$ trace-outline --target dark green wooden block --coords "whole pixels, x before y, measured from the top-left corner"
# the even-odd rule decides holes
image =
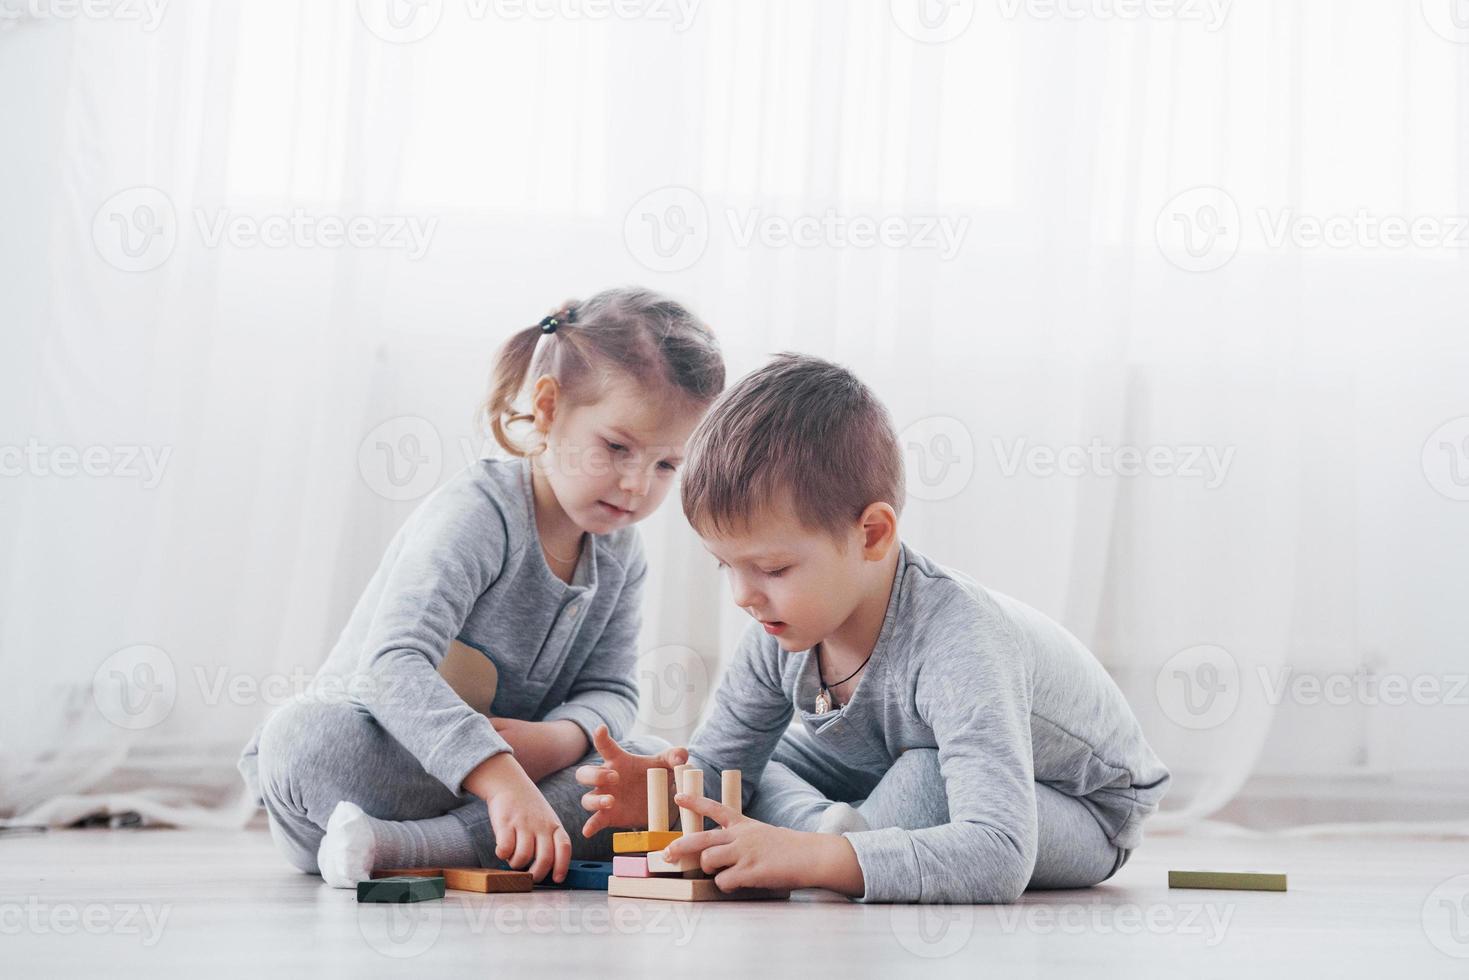
[[[410,903],[444,898],[446,889],[444,877],[394,876],[357,883],[357,901],[376,903]]]

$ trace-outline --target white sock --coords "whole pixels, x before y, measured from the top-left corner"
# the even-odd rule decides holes
[[[867,822],[859,812],[846,803],[838,802],[830,805],[821,815],[817,828],[817,833],[838,834],[849,832],[863,832],[871,829]]]
[[[342,801],[332,810],[318,854],[318,865],[324,881],[335,888],[354,888],[359,881],[370,879],[373,870],[379,868],[451,867],[475,867],[480,864],[469,833],[462,822],[451,814],[417,821],[389,821],[371,817],[353,802]]]

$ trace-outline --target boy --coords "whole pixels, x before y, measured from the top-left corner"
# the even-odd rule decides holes
[[[692,739],[687,757],[715,787],[724,768],[742,769],[745,817],[711,801],[674,800],[715,821],[717,828],[683,836],[666,849],[670,860],[696,854],[721,889],[824,887],[867,902],[1010,903],[1028,888],[1085,888],[1112,876],[1141,841],[1141,824],[1158,806],[1170,779],[1112,679],[1079,641],[1039,612],[935,564],[900,541],[896,526],[905,491],[901,451],[886,411],[870,390],[845,369],[813,357],[783,354],[720,396],[691,439],[682,490],[684,513],[728,575],[735,602],[754,618],[725,674],[710,715]],[[588,836],[605,827],[646,825],[646,771],[673,759],[631,755],[600,729],[593,740],[605,763],[579,769]]]

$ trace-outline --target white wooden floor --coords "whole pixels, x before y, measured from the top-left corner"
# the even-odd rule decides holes
[[[692,976],[908,976],[1000,977],[1076,975],[1090,978],[1154,976],[1239,977],[1469,977],[1469,876],[1469,845],[1462,841],[1400,839],[1250,840],[1152,836],[1116,878],[1090,891],[1029,893],[1012,907],[864,906],[818,892],[799,892],[791,902],[688,905],[607,898],[604,893],[539,891],[529,896],[486,896],[452,892],[445,901],[398,907],[358,905],[353,895],[292,871],[277,857],[263,829],[233,833],[102,829],[0,839],[0,975],[7,977],[311,976],[433,975],[666,978],[681,966]],[[1168,868],[1281,870],[1290,876],[1286,894],[1168,890]]]

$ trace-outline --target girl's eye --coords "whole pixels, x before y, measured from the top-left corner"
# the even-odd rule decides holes
[[[610,451],[617,453],[622,453],[627,451],[627,447],[623,445],[609,441],[605,442]]]
[[[662,461],[658,466],[668,472],[672,472],[676,471],[676,466],[670,462]]]
[[[790,566],[784,566],[779,568],[768,571],[765,574],[773,578],[779,577],[788,570]]]

